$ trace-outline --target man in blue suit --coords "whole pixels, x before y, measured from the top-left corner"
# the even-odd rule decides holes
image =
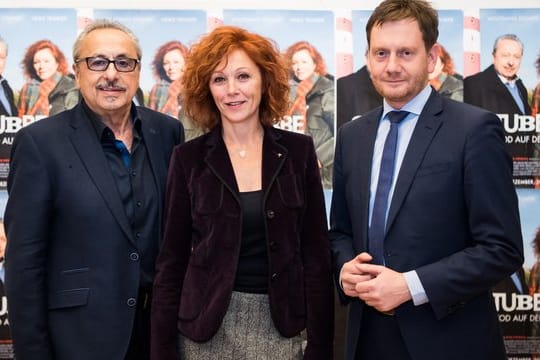
[[[517,200],[512,181],[512,165],[504,143],[502,126],[497,116],[482,109],[441,97],[428,84],[428,74],[434,69],[437,53],[438,21],[436,12],[425,0],[385,0],[375,9],[367,23],[368,51],[367,62],[375,87],[384,98],[382,106],[343,126],[338,134],[335,153],[334,182],[331,216],[331,238],[336,275],[342,300],[349,303],[346,359],[396,359],[405,360],[506,359],[505,351],[490,288],[522,266],[523,250]]]
[[[149,320],[154,263],[158,251],[161,234],[162,203],[170,155],[174,146],[183,140],[183,131],[179,122],[172,118],[133,104],[132,100],[139,85],[141,50],[136,36],[121,24],[99,19],[87,27],[78,37],[73,47],[74,69],[82,99],[76,107],[21,129],[14,140],[8,184],[9,197],[4,218],[8,240],[6,255],[6,290],[8,298],[9,316],[16,358],[31,360],[97,360],[149,359]]]

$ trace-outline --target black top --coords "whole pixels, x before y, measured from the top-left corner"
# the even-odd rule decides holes
[[[137,246],[137,252],[129,256],[137,256],[141,266],[140,287],[147,289],[151,289],[155,265],[155,260],[158,250],[159,227],[158,218],[158,194],[151,166],[148,160],[147,151],[142,135],[141,122],[135,111],[133,118],[133,141],[130,153],[124,144],[115,138],[114,134],[87,106],[83,101],[84,108],[90,118],[98,136],[108,163],[127,216],[130,222]]]
[[[265,227],[262,206],[262,199],[263,193],[260,189],[259,191],[245,192],[240,193],[240,197],[242,210],[242,235],[240,253],[234,288],[235,291],[250,293],[268,293],[268,278],[269,268],[267,248],[265,236]]]

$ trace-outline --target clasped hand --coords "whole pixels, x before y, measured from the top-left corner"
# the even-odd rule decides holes
[[[370,263],[372,257],[367,253],[363,252],[350,261],[344,264],[341,271],[341,282],[342,288],[345,294],[350,297],[358,297],[370,306],[382,312],[390,312],[403,303],[411,299],[409,289],[403,274],[381,265],[375,265]]]

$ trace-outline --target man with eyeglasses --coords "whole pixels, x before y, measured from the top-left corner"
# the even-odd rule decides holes
[[[14,140],[8,184],[9,197],[4,220],[9,241],[6,252],[6,284],[9,306],[9,317],[16,357],[22,359],[88,360],[105,359],[149,359],[149,320],[154,263],[161,235],[162,204],[170,155],[173,147],[183,141],[183,128],[175,119],[143,107],[136,107],[132,101],[139,84],[141,51],[137,38],[129,29],[118,23],[106,20],[98,20],[88,26],[78,37],[73,47],[74,69],[82,100],[72,109],[35,123],[20,130]]]

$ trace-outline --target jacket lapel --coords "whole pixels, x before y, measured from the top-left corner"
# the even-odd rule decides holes
[[[167,174],[166,162],[163,161],[163,152],[159,151],[162,146],[162,141],[160,137],[159,129],[152,125],[153,123],[142,118],[139,118],[141,122],[141,128],[146,149],[156,188],[158,192],[158,207],[161,219],[162,200],[164,197],[164,189],[162,185],[165,183]]]
[[[389,211],[387,223],[387,229],[389,229],[394,221],[396,216],[400,209],[411,186],[417,171],[424,158],[429,146],[442,123],[441,114],[443,106],[441,97],[433,90],[425,106],[420,115],[406,151],[397,179]]]
[[[75,109],[76,113],[71,122],[73,133],[69,136],[73,146],[92,180],[123,231],[131,242],[135,243],[130,225],[126,215],[113,178],[110,171],[106,171],[109,167],[106,159],[94,130],[80,102]]]
[[[204,159],[205,162],[214,175],[223,183],[239,202],[238,191],[238,186],[234,175],[234,171],[228,153],[221,135],[221,127],[219,126],[211,131],[206,141],[207,149],[207,153]]]
[[[207,143],[208,152],[204,160],[210,169],[229,190],[239,202],[238,191],[238,187],[230,159],[221,135],[221,127],[218,127],[210,132]],[[286,159],[288,151],[285,147],[278,143],[280,137],[279,133],[272,128],[265,128],[264,131],[262,162],[262,188],[265,189],[265,198],[268,190],[275,180],[278,173]]]
[[[359,203],[358,212],[358,219],[366,226],[359,226],[358,229],[365,229],[365,233],[360,237],[363,243],[356,245],[358,249],[364,249],[368,247],[369,210],[369,206],[372,163],[374,146],[380,119],[382,114],[382,106],[378,110],[370,112],[355,121],[359,122],[359,130],[354,132],[356,134],[362,134],[362,138],[352,139],[348,139],[355,143],[346,149],[354,149],[352,162],[348,164],[351,169],[358,169],[350,174],[352,178],[350,182],[361,191],[352,191],[354,199],[349,200],[350,205],[356,207]],[[365,168],[359,168],[357,164],[365,164]],[[366,193],[366,197],[361,195]]]
[[[265,200],[271,186],[275,180],[278,173],[282,167],[288,155],[288,150],[278,142],[282,136],[273,128],[265,128],[262,155],[262,187],[265,191],[264,198]]]

